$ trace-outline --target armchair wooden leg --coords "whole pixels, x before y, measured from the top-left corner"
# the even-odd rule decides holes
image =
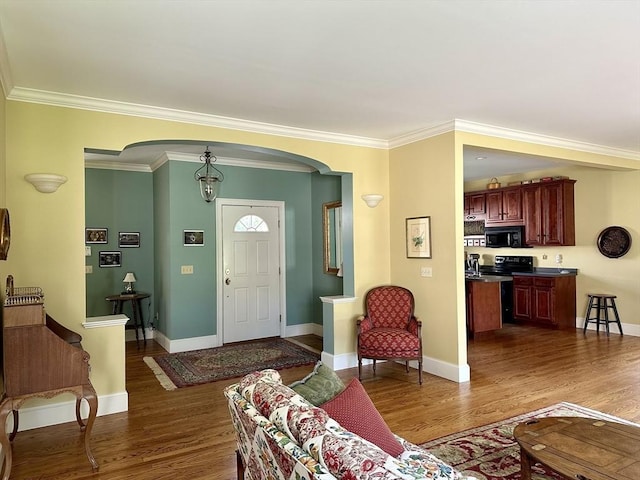
[[[375,376],[376,370],[376,359],[373,359],[373,370]]]
[[[361,380],[361,375],[362,363],[362,359],[359,355],[358,358],[358,379]]]
[[[239,450],[236,450],[236,454],[237,474],[237,480],[243,480],[244,478],[244,470],[245,470],[241,454],[240,454]]]
[[[405,367],[406,373],[409,373],[409,363],[408,359],[405,363]]]
[[[418,363],[419,382],[419,383],[421,386],[423,382],[422,375],[422,363],[421,359]]]

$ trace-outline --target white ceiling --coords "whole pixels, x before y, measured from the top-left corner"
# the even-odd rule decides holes
[[[5,47],[0,52],[0,76],[7,98],[222,125],[231,128],[267,130],[286,135],[320,137],[333,141],[388,146],[417,133],[458,119],[477,124],[528,133],[615,152],[640,161],[640,0],[505,1],[501,0],[332,0],[180,0],[0,0],[0,35]],[[541,159],[516,159],[512,155],[505,168],[515,170],[519,161]],[[509,173],[484,170],[479,178]]]

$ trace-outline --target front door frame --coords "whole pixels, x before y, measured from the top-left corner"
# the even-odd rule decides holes
[[[216,198],[216,271],[217,319],[216,334],[217,346],[222,346],[224,342],[223,330],[224,326],[224,297],[223,281],[224,277],[223,264],[223,254],[222,241],[223,237],[222,210],[223,206],[250,206],[273,207],[278,208],[279,226],[279,254],[280,310],[281,314],[280,325],[280,337],[285,337],[287,320],[286,309],[286,265],[285,224],[284,220],[285,208],[285,201],[242,199]]]

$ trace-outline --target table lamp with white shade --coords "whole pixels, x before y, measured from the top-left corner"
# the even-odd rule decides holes
[[[134,294],[136,293],[134,289],[132,284],[136,282],[136,278],[134,274],[135,273],[129,272],[125,274],[123,281],[126,285],[125,286],[124,294]]]

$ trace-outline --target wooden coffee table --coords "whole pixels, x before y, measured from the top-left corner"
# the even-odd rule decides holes
[[[590,418],[576,417],[548,417],[531,420],[520,424],[514,429],[514,436],[521,449],[521,480],[531,480],[531,465],[538,461],[570,480],[640,480],[640,427]]]

